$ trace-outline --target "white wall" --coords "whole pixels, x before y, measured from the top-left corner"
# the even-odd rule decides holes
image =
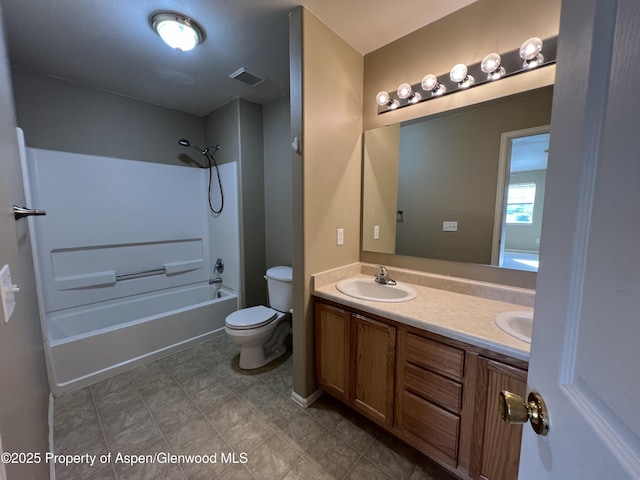
[[[224,286],[231,289],[240,294],[241,290],[241,280],[239,238],[238,193],[237,185],[238,179],[238,162],[231,162],[219,166],[223,191],[225,198],[224,208],[220,215],[215,216],[209,211],[208,216],[209,235],[211,244],[211,272],[213,272],[213,266],[219,257],[223,260],[225,269],[221,275]],[[214,171],[212,191],[212,197],[215,209],[217,202],[218,194],[217,190],[218,186]],[[206,190],[208,182],[208,176],[203,182],[203,195]]]

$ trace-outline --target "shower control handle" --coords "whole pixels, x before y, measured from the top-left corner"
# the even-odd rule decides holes
[[[214,268],[217,273],[223,273],[224,269],[224,264],[221,258],[218,258],[215,264]]]
[[[24,217],[31,216],[42,216],[46,215],[46,211],[38,209],[30,209],[23,206],[13,205],[13,209],[14,215],[15,220],[18,220]]]

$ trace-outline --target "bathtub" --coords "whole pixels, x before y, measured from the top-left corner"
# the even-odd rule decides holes
[[[132,296],[127,299],[76,308],[47,315],[48,334],[46,350],[49,364],[51,388],[55,395],[74,390],[177,351],[199,342],[224,334],[225,316],[238,309],[238,295],[226,289],[207,285],[196,285],[147,294]]]

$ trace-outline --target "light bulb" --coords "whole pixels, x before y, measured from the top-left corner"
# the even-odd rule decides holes
[[[543,43],[541,39],[536,37],[532,37],[525,41],[520,48],[519,55],[524,60],[523,64],[523,68],[528,69],[534,68],[544,63],[544,56],[540,53],[542,49]]]
[[[466,65],[462,64],[457,64],[452,68],[450,72],[450,76],[451,80],[458,83],[459,88],[463,89],[473,85],[475,81],[473,76],[467,74],[467,69]]]
[[[438,84],[437,77],[432,74],[428,74],[422,79],[421,84],[422,88],[426,91],[433,91],[433,90]]]
[[[419,92],[413,92],[411,96],[409,98],[409,103],[411,104],[415,104],[419,102],[422,98]]]
[[[462,64],[457,64],[451,69],[450,74],[450,79],[455,82],[460,83],[464,81],[467,76],[467,69],[466,65]]]
[[[386,106],[389,104],[390,100],[389,94],[385,91],[380,91],[376,96],[376,103],[380,106]]]
[[[413,92],[412,91],[411,85],[407,83],[403,83],[398,87],[397,92],[397,94],[400,99],[406,99],[410,97]]]
[[[521,58],[525,60],[532,60],[536,58],[542,49],[543,43],[541,39],[537,37],[532,37],[525,41],[520,48],[519,53]]]
[[[501,58],[499,54],[495,53],[490,53],[484,57],[481,63],[481,70],[487,74],[487,80],[496,80],[500,78],[506,74],[505,68],[501,66]]]
[[[495,53],[490,53],[484,57],[481,63],[481,68],[483,72],[487,73],[491,73],[498,69],[501,63],[501,58],[499,54]]]
[[[388,107],[390,110],[394,110],[398,108],[400,104],[398,100],[397,99],[393,99],[393,100],[389,102]]]
[[[428,74],[422,79],[421,84],[423,90],[430,92],[432,96],[437,96],[441,95],[447,91],[444,85],[439,84],[436,76],[432,74]]]

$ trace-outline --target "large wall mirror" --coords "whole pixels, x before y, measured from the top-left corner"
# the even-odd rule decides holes
[[[363,251],[499,266],[507,268],[536,271],[544,192],[552,97],[552,86],[539,90],[497,100],[471,108],[370,130],[364,133],[362,243]]]

